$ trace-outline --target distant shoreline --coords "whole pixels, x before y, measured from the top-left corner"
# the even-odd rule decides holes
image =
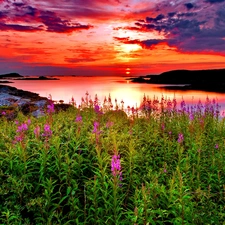
[[[216,69],[214,70],[174,70],[165,72],[158,75],[151,75],[141,76],[128,79],[132,82],[140,83],[159,84],[164,84],[166,85],[161,87],[161,88],[173,90],[199,90],[211,92],[225,93],[225,69]],[[169,84],[172,84],[169,86],[165,86]]]
[[[26,77],[21,75],[17,73],[10,73],[6,74],[1,74],[0,77],[0,83],[13,83],[12,80],[61,80],[58,78],[44,76],[34,77]]]

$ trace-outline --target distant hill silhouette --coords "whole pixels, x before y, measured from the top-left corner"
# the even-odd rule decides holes
[[[184,86],[172,86],[166,87],[164,88],[175,89],[184,89],[201,90],[214,91],[225,92],[225,69],[213,69],[209,70],[175,70],[164,72],[159,75],[150,75],[142,76],[135,78],[131,78],[132,82],[144,83],[161,84],[184,84]]]
[[[20,80],[60,80],[57,78],[47,77],[43,76],[35,77],[25,77],[17,73],[7,73],[9,74],[4,74],[0,75],[0,79],[11,79],[16,80],[18,78]],[[8,81],[1,81],[2,84],[2,82],[6,83]]]
[[[16,78],[23,77],[23,76],[17,73],[9,73],[5,74],[1,74],[0,77],[1,78]]]

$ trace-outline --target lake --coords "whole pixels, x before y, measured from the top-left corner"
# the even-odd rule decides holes
[[[221,113],[225,108],[225,93],[221,93],[201,91],[196,91],[188,90],[184,91],[180,90],[169,90],[161,87],[165,85],[151,84],[137,83],[133,83],[126,79],[129,77],[113,77],[105,76],[107,77],[100,76],[91,77],[69,76],[54,76],[61,80],[13,80],[14,83],[10,83],[6,85],[15,87],[21,89],[37,93],[41,96],[46,97],[52,96],[52,99],[57,101],[62,100],[66,103],[70,103],[72,96],[78,105],[81,103],[81,98],[85,96],[86,92],[88,92],[93,101],[96,93],[102,104],[105,97],[111,96],[112,102],[114,104],[116,98],[118,103],[124,101],[125,108],[128,106],[133,107],[139,106],[144,96],[144,94],[150,98],[150,99],[157,98],[161,99],[162,95],[165,98],[176,99],[178,103],[182,101],[183,98],[186,104],[197,104],[200,99],[203,104],[205,102],[207,97],[211,100],[215,99],[221,107]]]

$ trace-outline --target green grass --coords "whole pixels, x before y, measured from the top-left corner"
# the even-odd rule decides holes
[[[19,111],[15,120],[8,120],[6,115],[0,116],[0,224],[30,225],[79,224],[186,224],[225,224],[225,145],[225,119],[218,117],[216,105],[208,100],[206,105],[189,108],[183,104],[179,110],[174,104],[172,108],[165,99],[160,102],[144,99],[140,110],[131,109],[128,115],[121,110],[112,110],[108,107],[97,109],[89,105],[79,108],[72,107],[67,110],[49,114],[45,117],[37,118],[25,116]],[[119,162],[122,168],[115,170],[114,176],[111,170],[113,155],[120,156]],[[120,178],[122,171],[122,181]]]

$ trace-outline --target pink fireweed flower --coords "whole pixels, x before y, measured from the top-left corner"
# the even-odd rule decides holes
[[[40,135],[40,127],[38,126],[34,129],[34,133],[37,139]]]
[[[219,147],[218,143],[217,145],[216,143],[215,148],[218,149]]]
[[[184,139],[183,134],[181,133],[179,133],[178,137],[178,141],[177,139],[178,143],[182,143]]]
[[[28,126],[29,125],[31,124],[31,120],[29,118],[27,121]]]
[[[19,134],[21,135],[15,136],[15,139],[13,140],[13,144],[15,144],[19,142],[22,142],[23,140],[23,134]]]
[[[28,130],[28,125],[25,123],[24,123],[19,126],[18,127],[16,132],[18,133]]]
[[[5,114],[6,116],[6,112],[4,111],[0,114],[4,116]]]
[[[54,113],[55,109],[54,111],[54,105],[52,101],[50,101],[50,103],[47,107],[47,113],[52,114],[50,113]]]
[[[192,121],[194,120],[194,115],[191,111],[189,114],[189,120]]]
[[[96,133],[96,134],[100,132],[98,130],[99,126],[99,122],[96,122],[95,120],[94,124],[94,128],[92,132],[92,133]]]
[[[42,133],[42,136],[47,137],[51,137],[52,136],[52,132],[49,124],[45,124],[44,127],[44,133]]]
[[[94,107],[94,111],[98,114],[103,114],[100,110],[100,109],[99,105],[95,105]]]
[[[75,122],[82,122],[82,116],[78,115],[75,120]]]
[[[120,155],[113,154],[115,155],[112,156],[111,165],[111,170],[112,174],[114,177],[119,176],[119,179],[122,180],[122,173],[121,168]]]

